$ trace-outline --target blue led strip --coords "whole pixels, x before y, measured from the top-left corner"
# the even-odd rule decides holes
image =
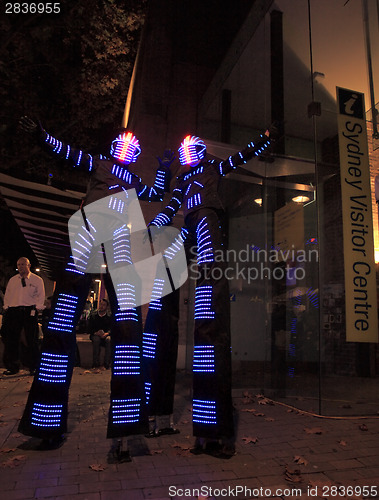
[[[34,403],[32,408],[31,419],[31,424],[35,426],[42,427],[59,427],[61,424],[63,405],[51,405],[36,403]]]
[[[297,330],[297,319],[298,318],[295,317],[291,318],[290,327],[291,334],[296,334]]]
[[[211,285],[204,285],[196,287],[195,295],[195,312],[194,316],[195,320],[198,319],[215,319],[215,312],[211,311],[211,307],[212,295],[213,290]]]
[[[61,355],[44,352],[41,355],[41,359],[38,377],[38,380],[42,382],[55,383],[66,383],[68,364],[68,355]]]
[[[193,422],[197,423],[206,424],[217,424],[216,411],[216,401],[200,400],[193,400]]]
[[[111,408],[112,420],[113,424],[126,424],[135,423],[139,421],[140,412],[141,406],[141,399],[138,398],[134,399],[112,400],[111,404]]]
[[[46,134],[46,137],[45,142],[49,143],[50,145],[54,146],[53,152],[54,151],[56,151],[61,143],[60,141],[56,139],[52,136],[50,134]]]
[[[65,271],[74,273],[82,275],[86,274],[85,273],[85,271],[82,271],[78,269],[74,262],[73,256],[70,256],[69,262],[67,264]]]
[[[164,171],[162,170],[157,170],[156,178],[154,184],[154,185],[157,189],[164,190],[165,186],[166,175]]]
[[[291,343],[290,345],[289,343],[289,356],[294,357],[296,356],[296,350],[295,345]]]
[[[150,397],[151,392],[151,388],[152,384],[149,382],[145,382],[145,396],[146,404],[148,404]]]
[[[55,307],[52,319],[48,322],[48,329],[52,330],[56,330],[69,333],[73,332],[75,326],[74,319],[78,301],[78,297],[76,296],[61,293],[58,296],[56,307]]]
[[[151,187],[149,191],[148,198],[149,199],[153,199],[158,196],[158,194],[156,190],[152,187]]]
[[[201,205],[202,202],[201,195],[200,193],[197,193],[188,198],[187,203],[187,209],[190,209],[197,206]]]
[[[215,357],[214,346],[198,345],[200,346],[194,346],[193,367],[193,372],[210,373],[215,373]]]
[[[77,160],[76,162],[76,166],[79,166],[82,158],[83,152],[82,150],[79,150]]]
[[[159,310],[159,312],[162,308],[162,304],[161,300],[160,300],[163,295],[163,290],[165,282],[165,280],[159,278],[155,278],[152,290],[150,303],[149,305],[149,309]]]
[[[118,310],[115,314],[116,321],[134,321],[138,322],[138,315],[136,310],[134,309],[130,309],[124,311]]]
[[[203,173],[204,169],[204,166],[201,166],[199,167],[185,175],[183,179],[184,181],[195,175]]]
[[[142,197],[141,196],[144,192],[145,190],[146,192],[147,186],[145,185],[144,184],[140,192],[138,192],[138,198]]]
[[[198,225],[196,229],[198,249],[197,260],[198,265],[208,262],[214,262],[214,256],[209,228],[205,216]]]
[[[75,241],[75,245],[72,249],[72,261],[69,262],[66,268],[66,271],[72,272],[80,274],[84,274],[87,268],[88,262],[93,246],[94,236],[89,232],[85,226],[82,226],[82,232],[78,233]],[[91,223],[87,220],[88,224],[93,231],[96,232],[96,230]]]
[[[154,218],[151,224],[159,227],[170,224],[171,219],[166,214],[160,213]]]
[[[130,241],[130,233],[129,229],[127,225],[123,225],[113,233],[113,253],[114,263],[118,263],[122,262],[132,264],[131,252]]]
[[[147,332],[143,332],[143,341],[142,345],[143,349],[143,357],[151,358],[154,359],[155,357],[156,352],[157,334]]]
[[[318,309],[319,307],[319,303],[318,292],[315,290],[311,288],[309,288],[306,292],[307,295],[311,304],[316,308]]]
[[[135,285],[127,283],[119,283],[116,287],[116,294],[119,304],[119,308],[115,315],[117,321],[131,320],[132,321],[138,321],[138,316],[136,306],[136,302]]]
[[[125,202],[119,198],[115,196],[109,196],[108,209],[115,211],[119,213],[123,214],[125,209]]]
[[[140,350],[139,346],[133,345],[119,345],[115,347],[115,351],[113,368],[113,372],[114,376],[136,375],[140,375],[141,361],[141,357]]]
[[[183,248],[185,237],[187,236],[188,232],[183,227],[182,230],[175,239],[173,243],[166,249],[163,255],[169,260],[173,260],[176,254]]]
[[[132,175],[127,169],[128,168],[121,167],[120,165],[114,164],[112,168],[112,169],[111,173],[118,178],[128,184],[131,184],[133,176]]]

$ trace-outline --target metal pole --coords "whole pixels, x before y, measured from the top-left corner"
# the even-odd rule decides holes
[[[377,111],[375,105],[374,85],[373,80],[372,60],[371,53],[371,47],[369,27],[369,23],[368,4],[367,0],[362,0],[363,13],[363,17],[365,36],[367,58],[368,70],[369,81],[370,95],[371,108],[372,114],[373,134],[372,134],[375,139],[379,138],[378,126],[377,121]]]

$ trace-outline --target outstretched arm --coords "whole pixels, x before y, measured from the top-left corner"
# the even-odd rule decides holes
[[[275,140],[275,136],[274,131],[277,128],[272,127],[264,132],[266,133],[260,135],[258,139],[249,143],[243,150],[223,161],[218,165],[220,175],[225,175],[240,165],[245,163],[249,160],[254,156],[258,156],[260,154]]]
[[[91,155],[86,153],[79,149],[71,148],[71,146],[55,138],[46,132],[40,123],[35,122],[28,117],[22,117],[19,122],[20,128],[25,132],[33,136],[48,153],[68,161],[73,164],[74,167],[82,168],[91,171],[93,163],[93,159]]]

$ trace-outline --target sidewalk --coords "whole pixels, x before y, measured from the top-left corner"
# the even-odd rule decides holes
[[[127,440],[133,460],[129,463],[107,464],[107,456],[111,442],[105,438],[109,398],[110,371],[95,372],[81,368],[75,368],[70,394],[69,430],[65,444],[59,450],[37,451],[33,449],[39,440],[18,434],[17,427],[32,379],[26,372],[12,377],[0,377],[0,462],[1,498],[8,500],[41,498],[45,499],[128,500],[184,498],[217,498],[303,498],[314,497],[337,498],[337,490],[331,486],[343,486],[341,497],[351,498],[379,498],[379,417],[334,419],[330,418],[318,418],[265,399],[252,391],[237,389],[233,392],[237,424],[236,455],[228,460],[222,460],[206,455],[193,456],[189,451],[193,443],[190,408],[190,377],[179,372],[175,403],[175,422],[181,434],[150,439],[140,436]]]

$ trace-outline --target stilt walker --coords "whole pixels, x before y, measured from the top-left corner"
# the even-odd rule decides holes
[[[153,219],[149,226],[168,226],[181,206],[183,211],[186,235],[186,246],[197,245],[198,278],[195,291],[193,371],[193,399],[192,403],[193,423],[193,433],[196,438],[194,453],[209,453],[222,458],[228,458],[234,454],[234,431],[231,389],[231,362],[230,307],[228,282],[222,269],[223,262],[215,262],[215,256],[224,250],[221,223],[223,207],[217,191],[220,178],[254,156],[261,154],[270,143],[270,134],[267,130],[265,135],[261,135],[256,144],[251,143],[242,151],[222,162],[206,159],[206,144],[196,136],[186,136],[179,149],[179,159],[181,164],[186,167],[186,172],[179,176],[169,205]],[[163,317],[169,318],[169,313],[160,309],[159,316],[154,312],[155,304],[150,304],[144,336],[154,333],[154,343],[160,348],[155,350],[155,364],[161,367],[166,361],[166,353],[175,350],[171,345],[166,349],[164,343],[177,345],[176,336],[169,339],[163,329],[169,320],[162,321]],[[172,387],[171,371],[166,380],[151,378],[147,385],[151,395],[158,393],[164,385]],[[150,415],[172,410],[172,406],[162,399],[165,405],[159,405],[159,399],[154,397],[152,406],[148,408]],[[216,268],[217,273],[212,272]]]
[[[72,255],[54,294],[51,317],[43,340],[41,358],[18,430],[26,435],[43,438],[42,447],[53,448],[62,444],[67,427],[68,398],[75,357],[75,328],[86,301],[93,273],[99,273],[105,257],[108,268],[105,280],[113,317],[112,340],[113,361],[112,366],[111,397],[107,438],[120,438],[116,455],[121,453],[121,437],[148,432],[148,423],[141,370],[142,340],[141,312],[136,294],[136,283],[125,278],[124,270],[131,267],[130,236],[130,221],[141,231],[145,226],[138,200],[161,201],[169,185],[170,175],[169,166],[173,160],[172,152],[166,152],[158,170],[153,188],[144,185],[139,177],[129,171],[128,166],[136,160],[141,151],[138,140],[131,132],[121,131],[112,143],[109,156],[96,157],[61,142],[50,135],[29,118],[25,117],[20,122],[21,129],[34,135],[40,144],[50,153],[71,163],[75,168],[88,170],[91,175],[85,199],[81,208],[70,220],[69,225]]]

